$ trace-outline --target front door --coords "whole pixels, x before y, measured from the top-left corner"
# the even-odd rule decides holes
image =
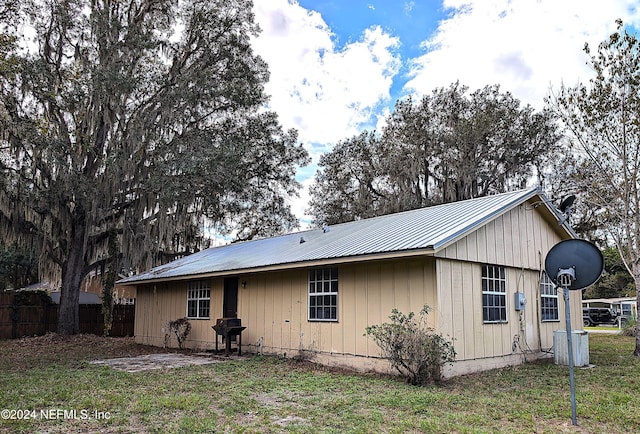
[[[224,287],[223,310],[223,318],[237,318],[238,298],[238,277],[225,277],[224,280]]]

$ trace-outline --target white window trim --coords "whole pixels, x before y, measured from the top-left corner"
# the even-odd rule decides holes
[[[488,272],[486,277],[481,274],[481,282],[484,289],[484,282],[487,281],[486,287],[488,288],[488,282],[490,281],[502,283],[503,290],[495,291],[497,290],[486,290],[482,289],[482,308],[483,324],[504,324],[508,323],[508,304],[507,289],[506,267],[502,266],[487,264],[482,264],[481,271],[485,269],[485,267],[490,267],[496,270],[504,270],[504,278],[500,277],[495,278],[495,271],[494,273],[494,277],[488,277]],[[484,301],[484,296],[486,295],[492,296],[497,295],[504,298],[504,307],[497,307],[500,309],[504,309],[505,319],[493,320],[485,319],[485,307],[490,308],[496,308],[492,306],[485,306]]]
[[[540,312],[542,322],[559,322],[560,320],[559,297],[556,286],[547,275],[546,272],[543,271],[541,275],[540,284],[540,295],[541,299]],[[553,319],[545,319],[544,316],[543,311],[551,308],[545,307],[544,298],[549,299],[555,299],[557,318]],[[551,289],[551,291],[545,293],[545,289]]]
[[[339,277],[337,271],[337,267],[324,267],[326,268],[311,269],[308,274],[307,291],[308,295],[307,312],[307,319],[311,322],[338,322],[339,314],[339,298],[338,294],[339,290]],[[312,310],[311,302],[312,298],[319,298],[326,296],[335,296],[335,300],[336,318],[311,318],[311,308]],[[337,291],[321,292],[311,292],[311,283],[322,283],[329,282],[329,286],[335,280]],[[336,269],[336,278],[334,279],[330,276],[328,280],[323,278],[320,280],[312,280],[311,275],[317,271],[321,271],[324,273],[325,270],[332,270]],[[329,307],[333,307],[331,304]],[[317,306],[313,308],[317,309]]]
[[[190,319],[210,319],[211,307],[211,293],[209,280],[199,280],[197,281],[192,281],[188,283],[187,293],[186,314],[185,316]],[[201,308],[201,302],[208,301],[209,303],[209,315],[205,316],[200,316]],[[189,301],[196,301],[196,316],[189,316]]]

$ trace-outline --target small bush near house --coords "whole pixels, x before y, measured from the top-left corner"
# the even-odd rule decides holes
[[[413,311],[406,315],[393,308],[390,318],[391,322],[378,325],[368,326],[365,334],[371,337],[381,349],[384,356],[389,359],[392,366],[413,385],[423,385],[440,381],[442,377],[442,368],[448,363],[455,361],[456,354],[452,342],[428,327],[426,320],[430,307],[425,305],[419,314],[417,319]]]
[[[181,350],[183,348],[183,344],[189,335],[192,327],[190,323],[186,317],[184,318],[177,319],[168,322],[168,327],[170,331],[175,334],[178,341],[178,345]]]
[[[623,324],[622,335],[627,336],[636,336],[637,319],[630,319],[625,322],[623,322]]]

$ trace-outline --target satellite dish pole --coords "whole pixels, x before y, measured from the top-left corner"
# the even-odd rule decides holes
[[[558,288],[562,287],[565,304],[565,317],[571,396],[572,420],[573,426],[577,425],[574,367],[573,347],[571,329],[569,290],[582,290],[595,283],[600,277],[604,269],[604,257],[598,248],[590,242],[578,239],[568,239],[560,242],[552,247],[545,258],[545,272]]]
[[[575,279],[575,267],[563,269],[558,269],[557,279],[559,286],[557,287],[562,287],[565,307],[565,318],[567,339],[567,343],[569,370],[572,418],[572,424],[577,427],[577,419],[576,396],[575,387],[574,364],[572,337],[572,332],[570,313],[570,307],[569,288]]]

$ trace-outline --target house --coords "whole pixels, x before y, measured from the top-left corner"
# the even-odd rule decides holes
[[[634,297],[622,297],[620,298],[608,298],[590,299],[582,300],[582,304],[583,308],[598,307],[603,307],[611,309],[617,312],[621,318],[628,319],[637,319],[637,299]]]
[[[103,278],[97,270],[93,270],[84,277],[81,283],[81,293],[84,292],[96,294],[100,300],[103,294]],[[135,288],[116,284],[113,290],[113,300],[114,304],[130,305],[135,304]]]
[[[135,339],[137,343],[160,346],[164,344],[166,322],[186,316],[192,321],[192,331],[185,345],[195,348],[213,348],[216,337],[212,327],[219,317],[238,317],[246,328],[242,334],[242,352],[311,357],[315,362],[365,371],[389,371],[389,365],[372,339],[363,335],[367,326],[386,322],[393,308],[405,313],[419,311],[426,304],[430,306],[429,325],[453,339],[458,359],[444,374],[449,376],[516,364],[546,355],[553,345],[553,330],[565,329],[564,300],[543,272],[546,253],[559,241],[576,236],[540,189],[530,189],[425,208],[286,235],[211,248],[123,280],[118,284],[136,286]],[[580,329],[581,291],[572,291],[570,302],[574,328]]]
[[[39,282],[19,289],[15,292],[27,291],[25,292],[42,292],[48,294],[53,304],[60,304],[60,292],[59,288],[49,282]],[[90,292],[80,291],[79,294],[79,305],[92,304],[101,304],[101,301],[98,295]]]

